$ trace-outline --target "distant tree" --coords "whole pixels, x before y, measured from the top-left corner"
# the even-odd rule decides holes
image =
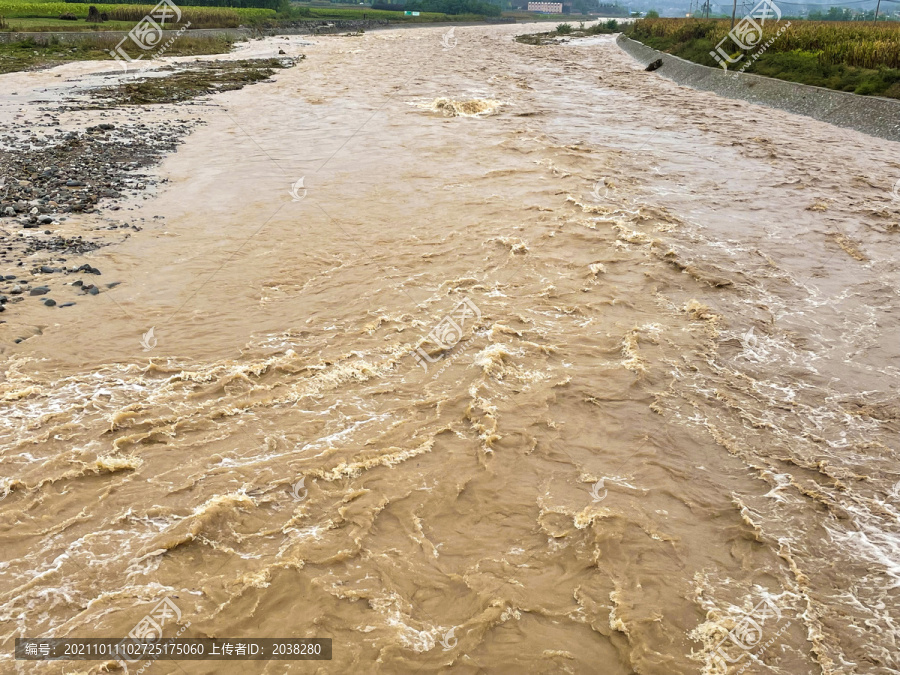
[[[658,19],[659,17],[659,13],[654,9],[650,9],[646,14],[646,18],[653,19]]]
[[[810,20],[829,21],[849,21],[854,19],[854,13],[852,9],[840,7],[830,7],[827,12],[824,13],[820,10],[816,10],[809,13],[808,17]]]

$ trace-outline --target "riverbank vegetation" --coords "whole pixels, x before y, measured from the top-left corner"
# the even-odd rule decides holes
[[[152,11],[154,4],[86,4],[74,2],[46,2],[31,0],[4,0],[0,8],[0,14],[8,25],[7,30],[21,31],[38,30],[42,27],[51,30],[89,30],[106,27],[110,23],[115,28],[128,30]],[[181,15],[178,23],[166,24],[166,28],[177,28],[190,22],[192,28],[235,27],[276,16],[275,10],[260,8],[180,7]],[[32,20],[21,24],[19,20]],[[91,15],[91,7],[97,8]]]
[[[108,38],[104,36],[69,43],[51,39],[47,44],[39,43],[30,38],[9,42],[0,42],[0,74],[11,72],[34,70],[50,67],[73,61],[98,60],[110,60],[109,50],[114,49],[120,38]],[[230,50],[233,42],[226,37],[196,37],[185,33],[166,50],[166,56],[178,56],[225,53]]]
[[[746,51],[742,59],[731,66],[730,70],[738,70],[748,63],[744,71],[790,81],[860,94],[900,98],[900,22],[887,22],[874,25],[860,22],[818,22],[783,19],[777,23],[771,20],[766,23],[760,46],[774,38],[762,54],[754,54],[754,50]],[[722,39],[728,35],[731,25],[729,20],[671,19],[643,19],[635,22],[626,32],[628,36],[651,47],[696,63],[714,67],[719,65],[711,54]],[[741,52],[729,39],[721,46],[731,58],[737,58]]]
[[[554,31],[543,33],[533,33],[520,35],[515,38],[518,42],[535,45],[556,44],[562,39],[584,37],[602,34],[613,34],[622,31],[622,24],[615,18],[586,27],[583,21],[577,28],[568,22],[557,25]]]
[[[409,0],[404,4],[361,6],[338,5],[312,6],[280,0],[183,0],[177,4],[182,14],[177,23],[167,23],[166,27],[177,29],[189,22],[191,28],[234,28],[240,26],[271,28],[292,23],[337,20],[387,20],[406,23],[423,23],[441,21],[476,21],[500,17],[500,7],[484,0]],[[148,0],[127,0],[114,4],[100,4],[85,0],[4,0],[0,6],[0,30],[20,32],[51,32],[129,30],[153,9],[154,5],[146,4]]]

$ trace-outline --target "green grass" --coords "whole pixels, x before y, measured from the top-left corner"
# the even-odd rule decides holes
[[[520,35],[515,38],[517,42],[539,46],[549,44],[557,44],[560,37],[575,38],[591,36],[601,34],[612,34],[622,31],[622,25],[617,19],[611,19],[604,22],[599,22],[591,26],[583,27],[580,24],[577,28],[568,23],[559,24],[554,31],[543,33],[535,33]]]
[[[826,52],[840,52],[848,46],[836,36],[816,50],[792,49],[783,52],[791,33],[786,33],[784,38],[780,38],[754,62],[749,55],[731,67],[731,71],[737,71],[746,64],[750,64],[743,72],[799,83],[864,95],[875,95],[900,99],[900,69],[883,65],[865,67],[839,62],[825,57]],[[695,63],[715,67],[719,66],[710,55],[716,45],[718,34],[708,30],[710,22],[683,22],[678,30],[642,30],[640,21],[626,29],[626,34],[648,46]],[[802,20],[793,20],[791,30],[798,29],[801,33],[809,29]]]
[[[822,65],[816,53],[797,51],[796,52],[765,54],[745,71],[783,80],[865,95],[876,95],[900,99],[900,69],[881,67],[877,69],[867,69],[839,64],[833,65]]]
[[[43,0],[0,0],[0,15],[8,22],[18,19],[57,19],[61,14],[72,14],[83,21],[74,23],[84,23],[91,5],[84,3],[71,3]],[[191,22],[193,28],[208,27],[235,27],[241,23],[248,23],[275,17],[275,10],[256,8],[230,8],[190,6],[181,8],[183,22]],[[100,13],[107,13],[113,21],[138,22],[153,9],[154,5],[146,5],[100,4],[94,4]]]
[[[276,18],[255,22],[255,25],[263,28],[290,25],[296,22],[311,22],[351,20],[387,20],[400,23],[464,22],[477,22],[485,20],[485,16],[474,14],[460,14],[452,15],[434,12],[421,12],[419,16],[406,16],[402,11],[374,10],[369,8],[348,6],[338,7],[299,6],[295,4],[286,11],[279,12]]]
[[[419,16],[407,16],[401,11],[379,10],[358,7],[321,7],[299,6],[294,5],[287,12],[280,12],[274,23],[289,21],[355,20],[388,20],[409,23],[420,23],[454,21],[479,21],[484,19],[482,15],[466,14],[454,15],[432,12],[421,12]]]
[[[6,20],[10,30],[31,32],[64,31],[123,30],[127,31],[134,27],[134,22],[128,21],[107,21],[100,24],[88,23],[83,20],[72,21],[50,18],[11,18]]]
[[[80,40],[72,44],[52,41],[45,45],[36,43],[30,39],[0,44],[0,74],[12,72],[33,70],[50,67],[73,61],[92,60],[109,60],[112,68],[114,64],[107,50],[114,48],[118,40],[107,37]],[[178,38],[165,52],[166,56],[177,56],[224,53],[230,50],[232,42],[224,38],[202,37],[195,37],[185,34]]]

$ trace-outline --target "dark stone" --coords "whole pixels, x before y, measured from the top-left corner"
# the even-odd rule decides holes
[[[51,299],[47,299],[43,300],[44,305],[50,307],[54,306],[57,304],[55,300]]]
[[[100,292],[98,288],[94,287],[92,287],[88,292],[92,295],[96,295]]]
[[[82,181],[74,180],[67,180],[66,182],[66,186],[69,187],[77,187],[84,186],[84,183]]]
[[[73,286],[80,287],[78,286],[83,286],[83,282],[82,280],[78,280],[74,282],[73,281],[72,286]]]
[[[45,265],[44,265],[40,267],[40,272],[42,273],[49,274],[58,272],[61,270]]]
[[[53,222],[53,218],[48,215],[44,215],[39,218],[39,222],[42,224],[50,224]]]
[[[70,302],[59,305],[60,309],[61,308],[73,306],[77,303],[74,302]]]
[[[644,70],[651,72],[656,70],[660,68],[663,64],[663,59],[657,59],[649,64]]]
[[[49,287],[45,286],[38,286],[31,289],[30,294],[32,296],[43,295],[50,292]]]

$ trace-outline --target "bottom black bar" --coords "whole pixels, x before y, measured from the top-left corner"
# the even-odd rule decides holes
[[[136,662],[148,660],[332,660],[332,638],[161,638],[153,640],[110,638],[15,638],[15,658],[21,660],[122,660],[128,662]]]

